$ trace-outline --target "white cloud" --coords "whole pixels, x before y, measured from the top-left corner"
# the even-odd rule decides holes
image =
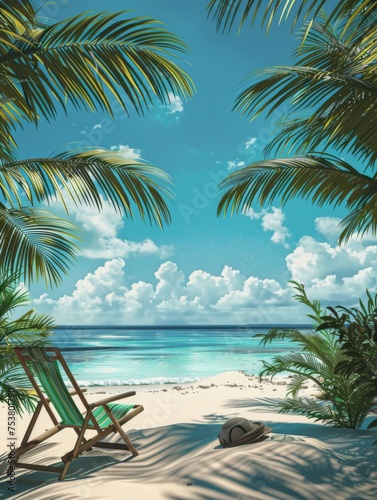
[[[118,151],[126,158],[129,159],[140,159],[141,157],[141,150],[139,149],[132,148],[128,145],[118,144],[120,145],[112,145],[109,150]]]
[[[339,238],[340,231],[339,224],[341,220],[340,218],[330,217],[319,217],[315,219],[315,226],[318,232],[326,238],[326,239],[331,241],[336,240]]]
[[[323,306],[342,304],[349,307],[357,304],[359,298],[365,298],[366,287],[374,294],[377,290],[377,245],[364,240],[353,240],[340,247],[336,244],[317,240],[311,236],[303,236],[295,248],[286,258],[287,272],[283,283],[272,277],[245,276],[238,270],[225,265],[218,276],[198,268],[186,276],[175,262],[169,261],[163,262],[149,280],[128,282],[124,259],[112,258],[77,282],[74,291],[56,300],[45,293],[34,301],[40,311],[53,314],[59,324],[86,324],[213,324],[304,323],[309,321],[306,315],[309,311],[301,304],[293,301],[291,285],[286,282],[291,279],[304,284],[309,298],[319,300]],[[326,235],[336,221],[327,220],[321,223]],[[250,211],[249,217],[262,220],[265,214]],[[153,246],[153,242],[135,244],[135,251],[140,252],[142,244]]]
[[[239,168],[245,167],[247,163],[245,162],[250,162],[255,153],[257,145],[257,137],[252,137],[241,143],[237,149],[238,149],[239,154],[243,155],[247,159],[244,160],[237,158],[226,162],[227,170],[233,170]],[[222,163],[221,161],[217,163]]]
[[[236,160],[230,161],[227,162],[227,170],[232,170],[237,168],[241,168],[245,166],[247,164],[243,161],[241,161],[237,159]]]
[[[304,236],[299,241],[298,245],[293,252],[286,257],[287,266],[292,275],[293,279],[304,283],[308,283],[315,279],[322,279],[331,274],[336,275],[338,280],[343,278],[352,276],[362,269],[369,267],[375,267],[377,263],[377,245],[367,245],[364,241],[352,241],[341,246],[331,244],[326,242],[320,242],[310,236]]]
[[[287,249],[289,246],[285,241],[286,238],[290,236],[289,230],[285,227],[283,225],[285,218],[281,208],[272,207],[272,213],[265,213],[262,218],[262,226],[265,231],[273,231],[273,234],[270,240],[275,243],[279,243],[283,244]]]
[[[166,106],[170,109],[169,114],[171,114],[180,113],[184,111],[183,103],[181,98],[179,96],[175,96],[173,93],[169,92],[169,104]]]
[[[155,114],[155,118],[161,122],[166,126],[169,126],[176,123],[179,123],[180,119],[180,115],[184,110],[183,102],[181,98],[175,95],[171,92],[169,92],[167,102],[163,104],[161,102],[159,106],[161,111]]]
[[[336,243],[335,232],[339,219],[329,217],[316,219],[316,228],[332,242],[321,242],[310,236],[305,236],[300,239],[296,249],[286,257],[287,267],[295,281],[305,284],[308,290],[315,297],[324,300],[335,300],[340,303],[350,304],[355,302],[357,297],[363,296],[366,288],[372,291],[377,290],[377,275],[375,270],[377,265],[377,245],[372,243],[370,239],[352,239],[347,243],[340,246]]]
[[[245,277],[241,275],[240,270],[235,270],[228,266],[224,266],[220,276],[214,276],[205,271],[199,270],[193,271],[189,277],[186,288],[187,295],[190,300],[197,300],[197,302],[206,307],[215,304],[220,300],[222,296],[230,291],[238,289],[242,287],[245,280]]]
[[[67,324],[67,317],[71,323],[81,324],[85,323],[132,324],[211,323],[215,324],[250,323],[257,312],[265,323],[273,318],[268,310],[272,305],[277,321],[276,308],[292,302],[289,290],[283,289],[276,280],[261,280],[255,277],[246,278],[237,271],[226,265],[219,276],[214,276],[202,270],[195,270],[186,280],[183,273],[173,261],[164,262],[155,273],[157,285],[140,281],[126,288],[125,263],[122,259],[112,259],[77,282],[75,289],[71,295],[65,295],[56,301],[44,294],[34,301],[44,312],[53,313],[60,324]]]
[[[253,137],[249,139],[245,142],[245,150],[252,149],[250,148],[255,148],[257,140],[257,138],[255,137]]]
[[[285,220],[285,216],[281,208],[271,207],[272,212],[264,208],[261,212],[257,212],[251,208],[243,210],[242,214],[252,219],[261,219],[261,224],[264,231],[272,231],[273,233],[271,240],[274,243],[279,244],[283,244],[285,248],[289,248],[289,244],[285,241],[290,235],[289,229],[283,225]]]
[[[267,307],[274,306],[281,306],[286,305],[291,302],[290,292],[286,289],[283,289],[279,283],[273,279],[261,279],[252,276],[245,280],[241,288],[229,292],[222,297],[215,306],[221,311],[225,308],[229,310],[236,308],[251,308],[259,306]]]
[[[252,207],[245,209],[242,212],[242,214],[251,219],[260,219],[263,215],[263,211],[261,212],[256,212]]]
[[[118,213],[107,203],[105,203],[101,196],[102,204],[102,208],[100,212],[95,208],[84,205],[77,207],[71,200],[67,198],[67,205],[69,212],[69,220],[81,229],[79,248],[79,255],[92,259],[109,259],[121,257],[126,258],[132,255],[155,255],[162,259],[165,259],[173,254],[173,248],[168,245],[159,246],[149,238],[145,239],[141,242],[137,242],[124,239],[119,236],[124,225],[122,216]],[[59,203],[51,204],[51,209],[60,216],[66,218],[66,214],[62,214],[62,209]]]

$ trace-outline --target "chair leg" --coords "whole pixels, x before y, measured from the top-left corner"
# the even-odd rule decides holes
[[[82,437],[82,443],[83,445],[89,441],[84,437]],[[74,429],[78,436],[80,435],[80,431],[79,430],[75,428],[76,429]],[[89,448],[85,451],[92,451],[92,448]]]
[[[64,480],[67,473],[69,467],[71,463],[71,461],[69,461],[65,463],[63,468],[62,471],[59,476],[59,480],[62,481]]]
[[[136,449],[133,445],[130,440],[121,427],[116,419],[111,412],[111,410],[106,406],[108,405],[103,405],[103,407],[111,420],[112,421],[115,428],[118,432],[126,444],[130,452],[135,456],[139,455],[138,451]]]
[[[23,445],[28,442],[30,436],[43,406],[42,402],[40,401],[39,401],[33,415],[22,440],[21,445]]]
[[[78,455],[86,451],[92,447],[96,446],[96,442],[97,443],[105,438],[112,433],[118,431],[118,427],[115,425],[110,425],[109,427],[103,430],[80,446],[78,451]],[[117,422],[118,426],[120,427],[140,413],[144,410],[143,405],[139,405],[132,410],[125,416]],[[129,449],[135,457],[138,453],[122,429],[120,434],[127,446],[130,445]],[[65,454],[61,459],[65,463],[73,459],[73,449],[71,451]],[[114,424],[114,418],[110,412],[111,415],[110,418]]]
[[[79,432],[75,429],[78,436],[73,450],[67,454],[60,458],[64,464],[63,469],[59,477],[59,480],[64,480],[66,474],[69,466],[73,458],[77,458],[84,450],[85,444],[86,446],[88,442],[84,437],[91,414],[88,412],[85,418],[82,426]]]

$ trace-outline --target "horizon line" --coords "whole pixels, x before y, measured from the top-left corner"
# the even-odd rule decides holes
[[[257,328],[292,327],[304,327],[309,328],[314,326],[312,324],[296,323],[268,323],[262,324],[244,324],[240,325],[230,324],[208,325],[203,324],[197,325],[179,324],[169,325],[171,324],[151,325],[126,325],[118,324],[114,325],[102,324],[87,324],[79,325],[81,324],[59,325],[54,328],[127,328],[142,329],[165,328],[170,328],[191,329],[195,328],[200,329],[210,329],[229,328],[234,329],[238,328],[243,329]]]

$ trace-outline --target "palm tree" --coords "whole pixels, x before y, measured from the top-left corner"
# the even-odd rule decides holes
[[[31,309],[17,317],[15,315],[19,309],[23,310],[29,303],[28,294],[22,285],[15,284],[19,279],[21,273],[0,274],[0,403],[10,401],[19,415],[23,408],[30,411],[33,407],[33,402],[36,398],[32,395],[30,382],[13,351],[13,347],[21,345],[25,346],[46,343],[55,326],[52,318],[47,315],[35,313],[35,309]]]
[[[49,121],[56,118],[59,108],[66,112],[71,105],[78,110],[91,111],[102,110],[112,115],[111,98],[128,114],[131,109],[142,115],[157,99],[167,104],[171,96],[191,97],[195,89],[190,78],[174,61],[179,53],[185,53],[188,47],[175,36],[147,17],[126,18],[124,13],[86,13],[52,24],[43,24],[38,20],[36,8],[30,0],[14,0],[10,2],[0,0],[0,253],[2,264],[6,269],[13,270],[21,267],[27,280],[43,277],[48,284],[57,284],[76,252],[74,227],[64,220],[54,217],[46,210],[41,211],[36,205],[58,198],[71,197],[77,205],[83,203],[101,208],[103,198],[126,217],[133,217],[136,209],[143,218],[162,227],[171,221],[167,201],[171,196],[169,177],[159,169],[123,156],[117,152],[100,149],[67,151],[52,157],[29,159],[17,159],[14,130],[25,122],[37,123],[41,116]]]
[[[377,57],[375,38],[370,35],[376,24],[377,9],[374,14],[369,17],[347,15],[332,25],[322,12],[320,19],[312,24],[310,31],[303,30],[303,44],[295,55],[298,63],[294,66],[268,68],[260,72],[261,78],[241,93],[236,102],[235,108],[253,119],[262,112],[270,113],[283,103],[288,103],[292,112],[286,117],[286,124],[265,150],[267,154],[293,154],[294,156],[259,161],[229,175],[220,185],[224,192],[218,205],[218,214],[242,210],[250,206],[255,200],[263,204],[279,199],[283,204],[295,197],[307,199],[318,205],[329,203],[335,206],[344,203],[349,213],[341,222],[342,230],[339,241],[346,241],[355,231],[362,234],[367,231],[377,232],[377,175],[368,175],[349,163],[325,152],[329,147],[341,154],[347,153],[354,156],[356,165],[363,160],[367,169],[373,169],[377,156],[377,78],[374,70]],[[365,25],[360,29],[362,17]]]
[[[245,90],[237,99],[235,109],[253,118],[264,112],[271,113],[282,103],[290,104],[291,114],[286,117],[285,126],[266,148],[266,154],[293,154],[293,157],[261,161],[233,173],[221,183],[224,193],[219,203],[218,214],[247,209],[255,199],[262,204],[280,198],[283,204],[293,197],[309,198],[318,205],[345,203],[350,213],[342,222],[343,229],[339,241],[346,241],[354,232],[363,233],[369,229],[377,233],[377,174],[367,175],[358,168],[324,151],[330,147],[338,153],[354,155],[356,165],[363,161],[368,169],[373,171],[377,157],[377,129],[376,112],[377,82],[375,72],[376,61],[377,5],[374,0],[351,1],[345,0],[337,3],[327,18],[320,9],[330,3],[325,0],[274,0],[264,3],[258,0],[210,0],[209,11],[217,21],[217,28],[230,29],[238,22],[239,31],[248,19],[253,24],[259,13],[268,30],[274,18],[279,17],[279,21],[294,13],[293,26],[301,19],[308,21],[302,32],[302,42],[296,54],[297,62],[296,66],[269,68],[259,73],[261,79]],[[328,308],[331,313],[322,313],[318,302],[309,303],[302,285],[293,283],[298,293],[295,298],[310,307],[314,314],[309,316],[317,326],[316,331],[307,336],[296,330],[273,329],[261,339],[263,344],[279,339],[289,340],[301,348],[300,352],[276,357],[271,363],[264,363],[261,375],[272,375],[288,371],[293,374],[288,390],[291,395],[296,397],[305,380],[312,380],[320,390],[319,402],[295,397],[275,402],[282,412],[294,411],[332,424],[355,428],[361,424],[375,400],[376,344],[376,300],[369,295],[367,307],[360,301],[360,309]],[[377,426],[377,419],[368,426]]]

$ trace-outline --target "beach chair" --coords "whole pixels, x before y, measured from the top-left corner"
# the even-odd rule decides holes
[[[135,391],[113,395],[93,403],[88,403],[83,394],[84,390],[79,387],[59,350],[51,347],[15,347],[15,352],[31,382],[39,398],[34,414],[19,447],[15,452],[15,467],[59,473],[59,479],[64,480],[72,460],[93,447],[130,451],[134,457],[139,454],[123,430],[121,426],[143,411],[143,407],[139,405],[114,403],[115,401],[135,395]],[[25,453],[62,430],[67,428],[73,428],[77,435],[77,439],[73,449],[60,458],[63,463],[62,467],[20,462],[19,458]],[[37,437],[31,439],[31,434],[43,406],[52,420],[54,426]],[[125,443],[110,443],[102,440],[112,433],[118,432]],[[72,391],[68,390],[63,380],[60,368],[62,368],[73,387]],[[72,395],[77,395],[85,409],[82,414],[74,400]],[[94,431],[95,435],[89,438],[84,437],[87,431]]]

